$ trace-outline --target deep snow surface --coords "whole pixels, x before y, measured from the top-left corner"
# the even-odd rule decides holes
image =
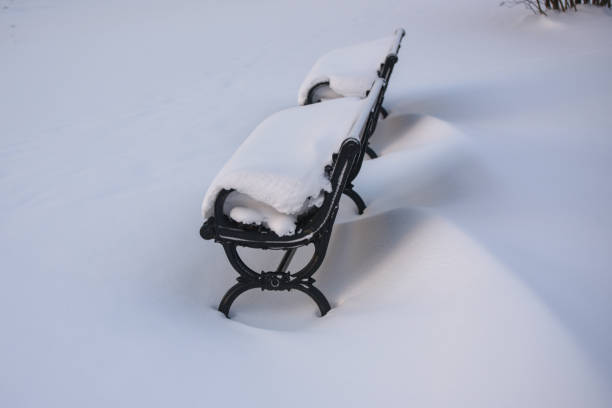
[[[578,14],[537,18],[520,9],[499,8],[496,1],[416,2],[400,0],[320,2],[170,1],[0,0],[0,407],[131,406],[325,406],[608,407],[612,405],[612,278],[611,114],[612,14],[584,6]],[[325,318],[317,319],[314,304],[300,293],[247,293],[235,303],[230,321],[214,309],[235,277],[219,246],[199,239],[200,200],[216,173],[254,127],[266,116],[295,104],[295,92],[316,58],[330,49],[386,35],[401,25],[407,32],[385,102],[393,114],[380,125],[372,142],[383,157],[367,164],[356,184],[370,205],[364,217],[355,217],[351,201],[344,202],[326,261],[315,277],[335,307]],[[248,252],[254,264],[264,264],[266,257]]]

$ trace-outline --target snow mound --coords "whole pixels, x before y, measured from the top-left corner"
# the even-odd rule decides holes
[[[536,30],[560,30],[566,28],[565,24],[553,18],[544,16],[536,15],[527,15],[519,20],[519,24],[528,28]]]
[[[371,144],[380,155],[377,159],[364,161],[361,171],[354,183],[357,190],[365,200],[368,207],[363,215],[359,216],[353,211],[340,212],[338,223],[353,221],[358,218],[369,217],[401,207],[427,206],[449,197],[451,188],[464,173],[468,169],[473,165],[476,157],[471,140],[459,130],[445,121],[426,115],[411,114],[391,115],[379,124]]]

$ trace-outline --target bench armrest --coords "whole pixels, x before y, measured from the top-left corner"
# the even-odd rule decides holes
[[[389,55],[397,55],[401,46],[401,42],[403,38],[405,35],[405,31],[403,28],[399,28],[394,31],[395,37],[395,38],[389,50],[388,56]]]

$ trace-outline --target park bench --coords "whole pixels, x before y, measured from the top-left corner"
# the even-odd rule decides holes
[[[229,289],[217,308],[228,317],[231,305],[240,294],[251,289],[282,291],[298,290],[310,296],[318,306],[322,317],[330,310],[330,305],[321,291],[314,286],[313,275],[321,265],[325,257],[341,196],[346,195],[354,201],[360,214],[365,210],[365,203],[353,188],[352,182],[358,175],[368,147],[368,142],[376,128],[384,97],[405,30],[399,29],[392,36],[382,40],[335,51],[321,58],[307,76],[300,88],[298,99],[299,106],[275,113],[262,122],[237,150],[213,181],[206,194],[202,208],[205,221],[200,230],[201,237],[221,244],[231,265],[238,273],[237,283]],[[240,257],[237,250],[239,246],[259,249],[285,251],[276,270],[257,272],[250,268]],[[298,271],[288,272],[289,266],[297,249],[311,244],[315,251],[308,263]],[[378,62],[372,67],[373,53]]]

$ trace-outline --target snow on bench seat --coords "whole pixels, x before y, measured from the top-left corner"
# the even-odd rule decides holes
[[[242,144],[214,179],[205,196],[202,207],[204,219],[212,217],[215,199],[222,189],[233,189],[239,192],[226,202],[224,212],[237,221],[250,224],[262,224],[281,236],[294,234],[296,217],[313,206],[320,206],[323,201],[323,191],[330,191],[331,187],[324,170],[325,166],[331,163],[332,155],[349,135],[352,125],[369,100],[350,97],[287,109],[272,115],[263,121]]]
[[[303,106],[307,101],[309,91],[318,84],[329,82],[330,94],[340,97],[352,96],[357,97],[364,97],[378,76],[378,70],[389,54],[396,53],[401,37],[398,31],[393,35],[376,40],[334,50],[320,57],[308,73],[300,87],[298,94],[298,103]]]

